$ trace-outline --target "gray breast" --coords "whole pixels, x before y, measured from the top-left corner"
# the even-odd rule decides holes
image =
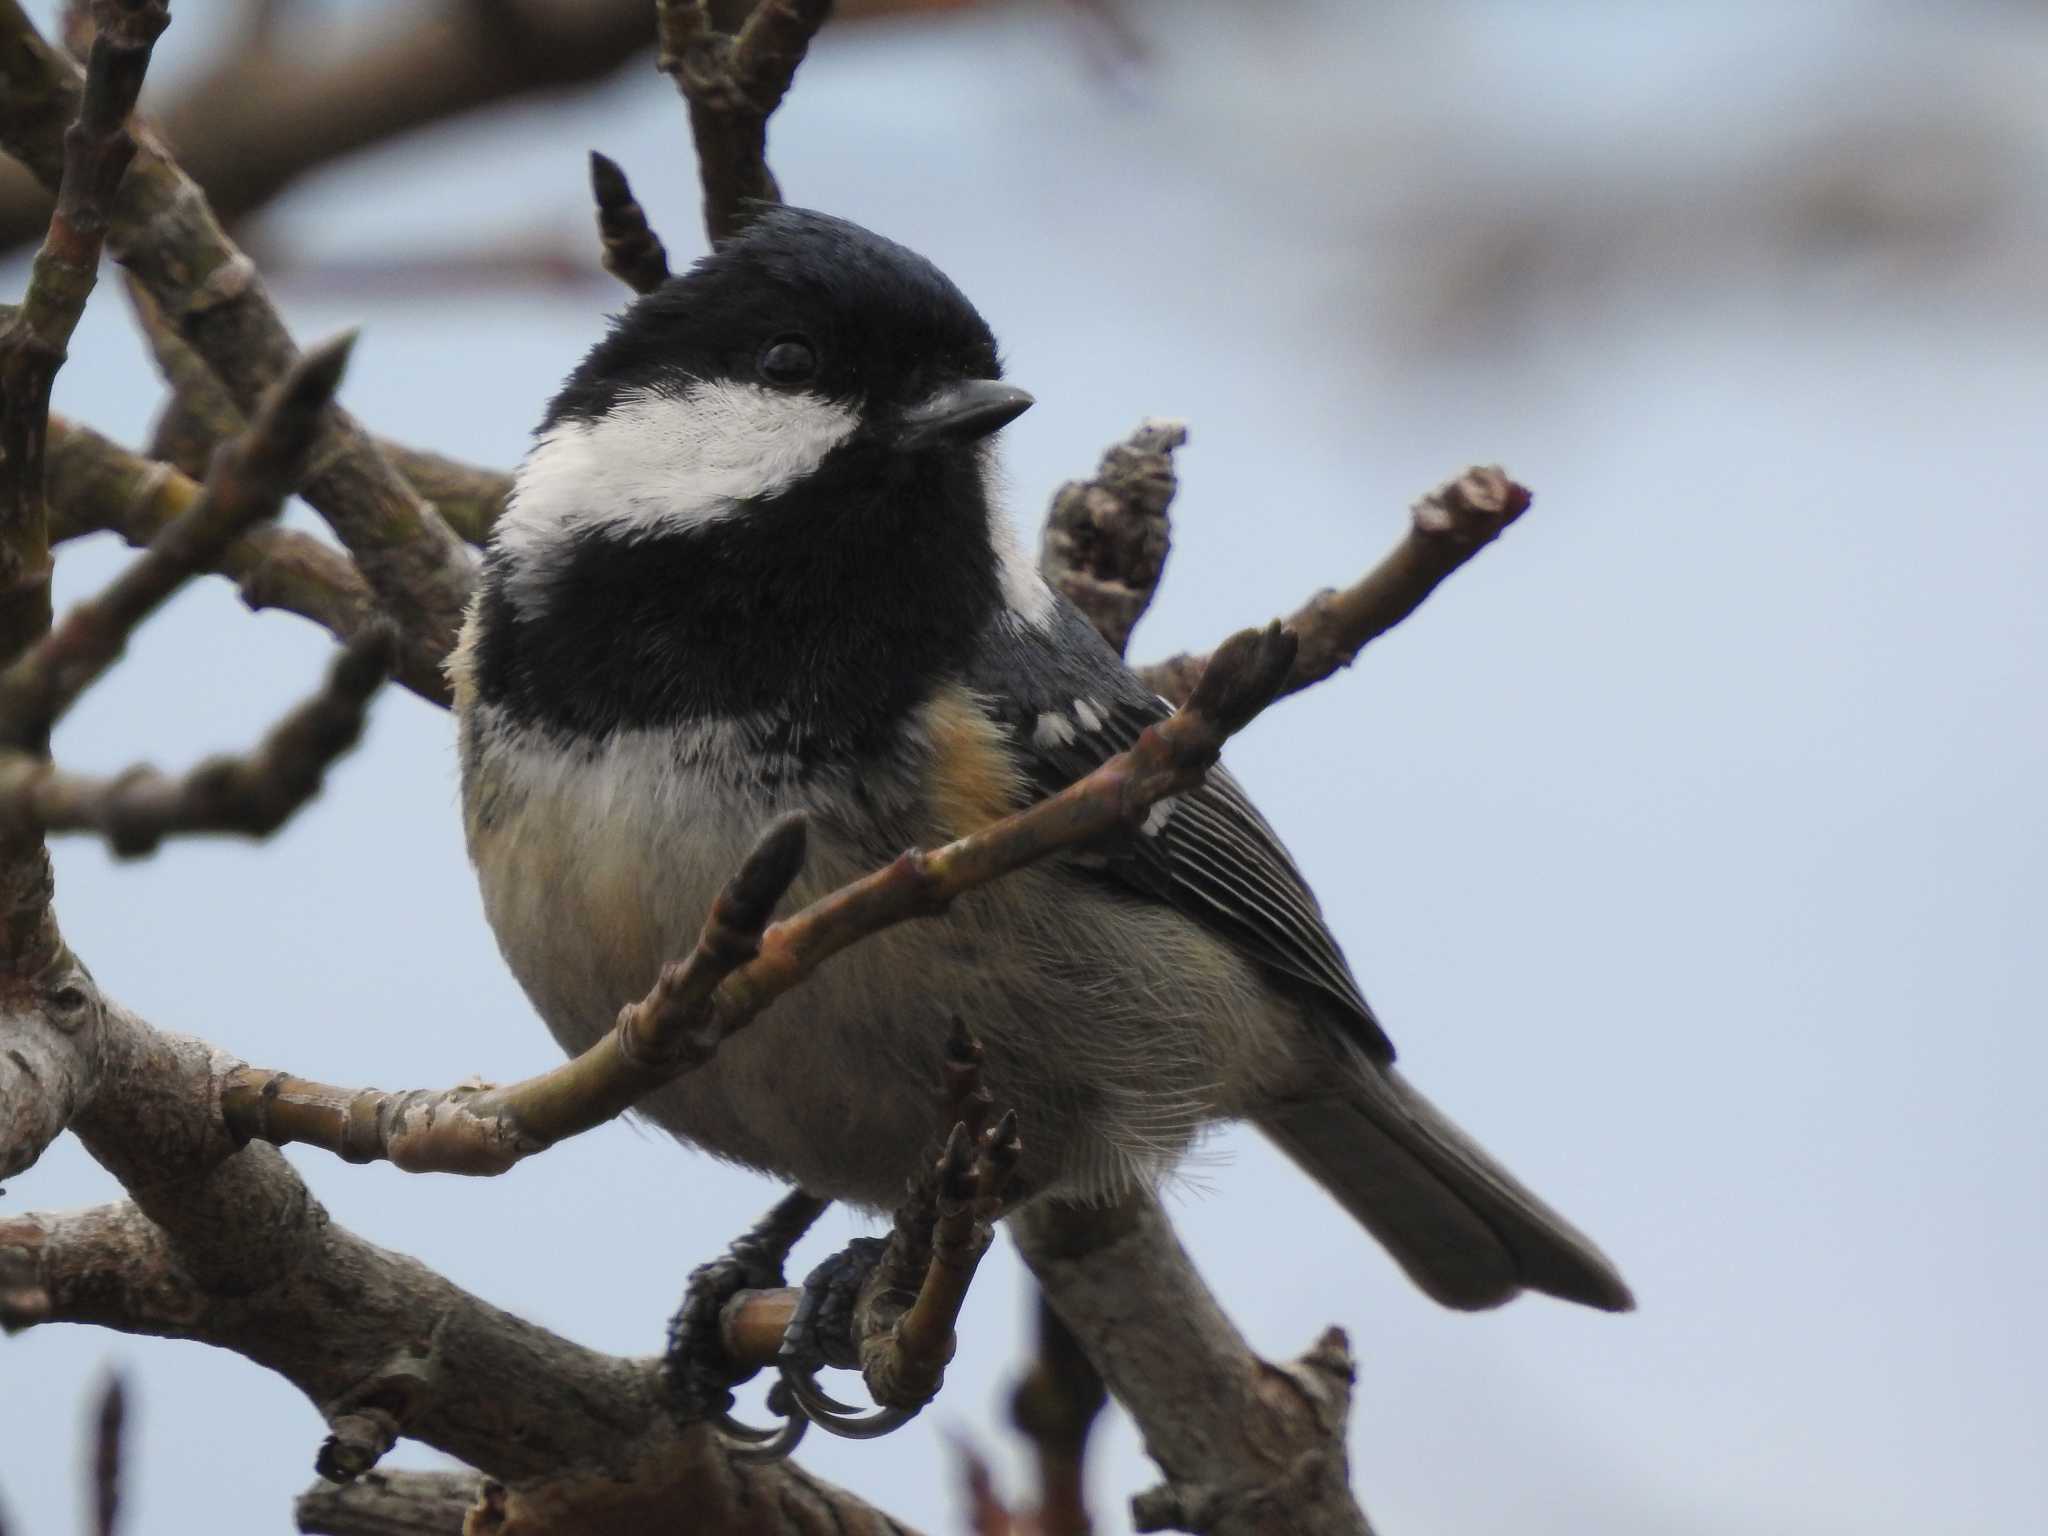
[[[935,1090],[951,1020],[961,1018],[987,1049],[990,1089],[1023,1120],[1025,1189],[1091,1197],[1164,1172],[1206,1122],[1232,1111],[1272,1063],[1276,1001],[1236,952],[1172,910],[1113,891],[1070,869],[1044,865],[968,895],[943,918],[907,924],[848,950],[723,1047],[712,1063],[650,1098],[644,1112],[668,1130],[711,1151],[832,1197],[879,1209],[891,1207],[937,1131]],[[580,1052],[610,1028],[620,1006],[644,994],[662,964],[687,952],[716,891],[772,816],[801,808],[813,817],[810,859],[786,912],[870,870],[904,847],[939,840],[911,809],[923,801],[909,778],[761,785],[720,760],[720,743],[708,734],[681,746],[675,733],[623,733],[587,750],[566,750],[472,705],[464,711],[464,795],[470,842],[489,918],[508,963],[564,1049]]]

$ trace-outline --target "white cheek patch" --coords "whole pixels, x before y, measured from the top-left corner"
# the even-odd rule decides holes
[[[814,471],[859,425],[853,410],[814,396],[727,382],[698,382],[679,395],[646,390],[622,396],[602,418],[565,421],[542,435],[518,472],[507,508],[494,533],[495,547],[512,558],[508,589],[517,600],[573,532],[600,527],[627,537],[690,529],[730,516],[745,501],[772,496]]]

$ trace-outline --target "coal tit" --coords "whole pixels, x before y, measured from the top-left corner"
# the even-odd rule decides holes
[[[1069,783],[1133,741],[1166,707],[1039,575],[999,509],[990,438],[1032,402],[1001,376],[995,339],[974,306],[926,259],[840,219],[779,207],[691,269],[631,305],[553,399],[495,533],[456,659],[463,807],[487,914],[509,965],[564,1048],[587,1048],[693,939],[713,896],[771,817],[795,808],[809,816],[811,856],[792,900],[810,900],[912,848],[953,839]],[[1426,1293],[1454,1308],[1488,1308],[1528,1288],[1611,1310],[1632,1304],[1613,1265],[1410,1087],[1296,867],[1234,778],[1219,768],[1200,791],[1160,805],[1127,845],[1047,861],[966,896],[942,919],[901,926],[851,949],[642,1108],[681,1139],[824,1196],[880,1211],[896,1202],[933,1131],[931,1096],[953,1019],[965,1020],[984,1045],[989,1089],[1022,1116],[1024,1194],[1091,1201],[1161,1180],[1207,1124],[1230,1118],[1254,1122],[1374,1234]]]

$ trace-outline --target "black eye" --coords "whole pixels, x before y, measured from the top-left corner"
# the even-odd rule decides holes
[[[795,335],[785,335],[772,340],[762,351],[759,361],[760,374],[771,383],[786,386],[803,383],[815,374],[818,364],[816,352],[807,339]]]

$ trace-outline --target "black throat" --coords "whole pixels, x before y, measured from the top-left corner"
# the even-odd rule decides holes
[[[799,771],[854,762],[880,751],[940,677],[956,673],[1004,603],[979,455],[971,450],[903,456],[857,442],[834,451],[814,473],[784,493],[690,528],[631,534],[593,522],[517,567],[495,550],[484,570],[475,661],[481,699],[572,738],[600,739],[616,731],[743,720],[757,749],[791,759]]]

